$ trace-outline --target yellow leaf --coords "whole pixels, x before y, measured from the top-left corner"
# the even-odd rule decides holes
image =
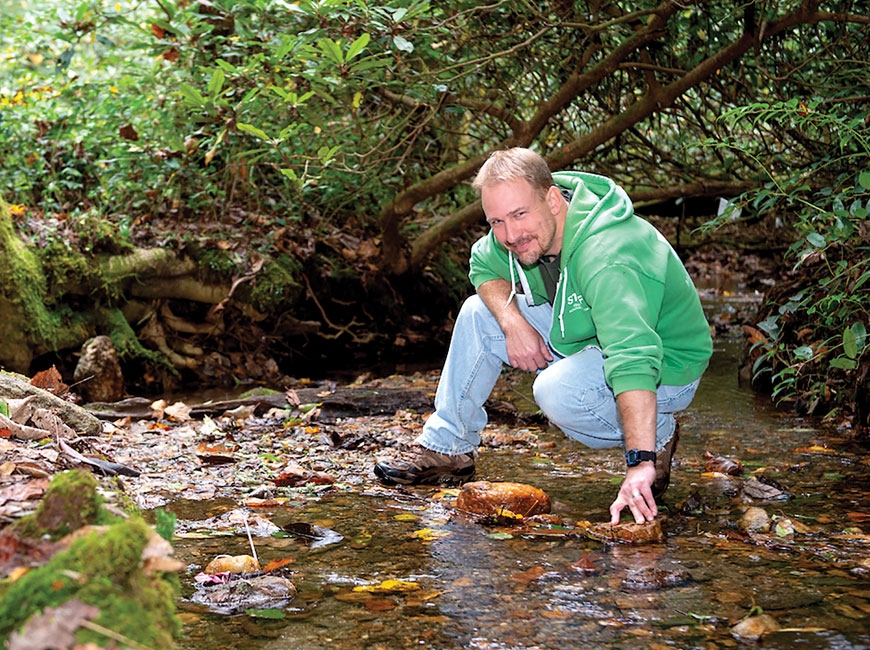
[[[399,514],[394,516],[394,519],[398,521],[415,521],[419,519],[420,516],[409,513]]]
[[[503,519],[523,520],[523,515],[513,512],[505,508],[501,508],[497,511],[496,516]]]
[[[14,582],[30,570],[28,567],[16,567],[9,572],[8,579],[10,582]]]
[[[389,579],[377,585],[366,585],[354,587],[355,592],[393,593],[404,593],[421,590],[419,583],[401,580]]]
[[[427,528],[426,528],[413,532],[413,536],[426,541],[432,541],[438,538],[451,535],[449,531]]]

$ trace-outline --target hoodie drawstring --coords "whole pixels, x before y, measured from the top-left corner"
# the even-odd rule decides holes
[[[522,287],[525,299],[528,306],[534,306],[534,298],[532,294],[531,288],[526,275],[519,262],[512,252],[508,251],[509,259],[511,291],[505,305],[506,308],[517,294],[516,287],[518,274],[520,283]]]

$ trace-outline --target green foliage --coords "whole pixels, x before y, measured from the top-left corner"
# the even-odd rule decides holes
[[[751,7],[728,0],[668,5],[664,34],[639,49],[626,46],[661,9],[659,2],[610,2],[606,14],[592,3],[431,3],[427,0],[330,1],[218,0],[207,3],[168,0],[159,3],[35,1],[24,6],[10,3],[0,15],[0,158],[0,191],[9,201],[45,212],[80,212],[94,207],[126,229],[141,215],[168,215],[181,221],[221,215],[232,205],[300,219],[312,214],[341,223],[350,214],[366,228],[377,229],[378,209],[410,186],[529,133],[544,153],[558,150],[622,114],[634,102],[732,44],[743,33],[798,7],[793,1]],[[845,97],[865,76],[866,27],[832,19],[812,27],[812,35],[789,29],[724,67],[637,127],[620,132],[618,146],[600,148],[578,164],[590,170],[616,175],[624,186],[660,186],[700,176],[718,178],[745,175],[752,166],[744,156],[726,157],[694,144],[706,137],[727,138],[727,125],[714,118],[729,107],[818,93],[830,98]],[[470,201],[464,177],[442,180],[415,200],[419,214],[431,220]],[[825,11],[849,12],[850,2],[833,2]],[[574,72],[582,77],[573,99],[568,93]],[[626,51],[618,65],[604,65],[621,47]],[[403,225],[411,236],[422,229],[414,222]],[[552,103],[554,114],[540,113]]]
[[[787,217],[795,235],[789,253],[801,291],[774,300],[767,308],[772,313],[757,325],[768,335],[766,339],[755,344],[764,352],[755,359],[755,375],[772,374],[773,395],[777,400],[802,401],[809,412],[828,411],[831,415],[854,398],[859,367],[868,361],[870,312],[870,142],[866,127],[870,112],[851,113],[822,100],[808,101],[791,100],[783,103],[750,105],[724,114],[733,135],[727,143],[707,141],[708,146],[734,148],[760,162],[757,143],[746,137],[746,130],[777,121],[801,135],[804,140],[816,143],[817,156],[801,167],[780,170],[763,168],[769,180],[762,188],[746,195],[736,204],[751,212],[773,212]],[[723,214],[711,227],[734,218],[732,214]]]
[[[214,213],[231,204],[257,205],[269,196],[297,196],[300,191],[317,185],[324,171],[335,162],[345,144],[340,116],[359,110],[366,88],[393,62],[389,42],[402,43],[395,29],[400,20],[410,20],[426,9],[426,2],[399,2],[397,7],[371,7],[358,2],[276,3],[254,0],[190,3],[180,0],[146,5],[109,2],[83,3],[71,9],[51,0],[44,0],[3,14],[0,23],[6,65],[0,66],[0,103],[5,113],[0,125],[0,151],[6,164],[0,172],[0,189],[12,202],[52,212],[80,211],[95,206],[115,216],[172,210],[188,214]]]
[[[177,522],[177,518],[174,513],[168,512],[161,508],[160,508],[155,511],[156,521],[156,532],[164,539],[169,542],[171,542],[173,538]]]

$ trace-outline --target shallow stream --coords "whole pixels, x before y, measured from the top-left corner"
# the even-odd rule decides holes
[[[468,519],[451,508],[451,494],[433,488],[330,490],[292,506],[254,514],[276,521],[296,521],[338,533],[339,538],[256,537],[259,562],[289,558],[298,592],[278,620],[211,613],[190,602],[195,575],[215,555],[251,552],[245,535],[184,535],[175,540],[176,555],[190,567],[181,577],[186,589],[181,607],[186,634],[179,648],[296,649],[456,648],[563,650],[567,648],[721,648],[754,645],[732,635],[731,625],[750,614],[769,613],[782,629],[765,635],[757,645],[767,648],[870,648],[870,490],[867,455],[801,420],[781,415],[737,382],[740,342],[718,341],[713,362],[690,409],[681,416],[682,437],[662,519],[667,543],[642,546],[608,544],[555,530],[548,535],[513,535]],[[483,451],[478,466],[478,479],[526,482],[547,491],[564,521],[605,521],[624,467],[618,452],[586,450],[554,430],[539,432],[540,451],[501,449]],[[182,523],[201,520],[241,507],[237,501],[186,501],[168,505]],[[651,567],[687,577],[672,586],[632,589],[625,577]],[[704,452],[743,462],[744,475],[731,478],[705,471]],[[749,506],[761,507],[775,522],[770,532],[748,534],[739,521]],[[782,493],[770,499],[748,496],[741,486],[757,475]]]

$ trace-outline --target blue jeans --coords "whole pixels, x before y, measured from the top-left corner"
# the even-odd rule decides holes
[[[508,363],[504,333],[481,299],[475,294],[466,300],[456,320],[451,342],[435,397],[435,411],[426,422],[417,442],[425,447],[441,453],[460,454],[474,452],[480,443],[479,433],[487,424],[487,415],[483,407],[498,379],[504,364]],[[534,398],[545,415],[569,436],[592,448],[607,448],[623,444],[623,434],[620,426],[614,393],[605,382],[602,351],[592,346],[565,358],[553,353],[554,361],[538,373],[533,385]],[[657,391],[657,421],[656,450],[660,450],[673,436],[676,424],[674,413],[687,408],[694,396],[699,380],[684,386],[660,386]],[[547,304],[530,307],[518,299],[522,313],[531,325],[547,340],[554,310]]]

